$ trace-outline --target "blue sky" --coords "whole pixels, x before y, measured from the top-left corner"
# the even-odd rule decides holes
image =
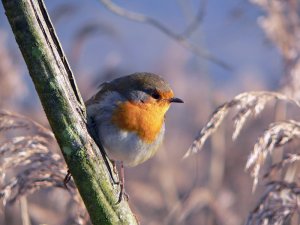
[[[156,72],[156,67],[160,62],[170,46],[180,46],[160,31],[150,25],[133,22],[113,14],[104,7],[99,1],[91,0],[87,1],[71,0],[60,1],[56,0],[45,0],[49,13],[53,16],[62,5],[73,5],[72,13],[65,13],[55,24],[56,30],[69,60],[72,49],[74,37],[78,31],[87,23],[96,23],[107,28],[108,32],[99,32],[91,35],[83,45],[79,60],[73,67],[88,74],[101,70],[109,56],[119,59],[118,66],[126,73],[138,71],[147,71]],[[195,63],[203,66],[216,85],[221,85],[239,77],[243,71],[249,71],[262,80],[271,88],[276,87],[282,72],[280,58],[276,49],[266,41],[266,37],[257,24],[257,19],[264,14],[258,7],[243,0],[229,0],[225,1],[209,0],[207,5],[203,22],[191,39],[194,43],[204,48],[233,67],[234,71],[228,71],[211,62],[195,56],[187,50],[187,54],[190,54],[191,64]],[[186,8],[189,12],[188,16],[181,8],[180,1],[168,0],[161,1],[157,0],[146,1],[134,0],[129,1],[119,0],[114,2],[129,10],[143,13],[157,19],[174,31],[182,31],[187,23],[187,17],[193,18],[199,7],[200,1],[187,1]],[[12,36],[1,4],[0,9],[0,29],[8,30],[10,38]],[[8,39],[9,46],[15,46],[13,37]]]

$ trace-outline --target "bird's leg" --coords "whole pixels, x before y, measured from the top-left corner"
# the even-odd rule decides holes
[[[68,169],[67,174],[64,179],[64,185],[67,190],[68,188],[68,186],[67,185],[71,178],[71,174],[69,170]]]
[[[129,197],[127,193],[125,191],[125,180],[124,167],[123,162],[121,162],[120,175],[120,180],[121,178],[120,185],[120,191],[118,200],[117,204],[119,204],[122,200],[124,196],[128,202]]]

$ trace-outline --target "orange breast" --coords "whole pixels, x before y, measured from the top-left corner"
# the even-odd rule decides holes
[[[139,137],[144,141],[148,143],[153,142],[156,138],[161,129],[164,122],[164,116],[170,105],[166,103],[160,104],[155,102],[139,103],[126,102],[120,104],[118,109],[114,113],[112,117],[112,122],[118,127],[122,129],[127,131],[136,132]]]

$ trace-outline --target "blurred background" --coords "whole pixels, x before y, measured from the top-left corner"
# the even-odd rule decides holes
[[[256,205],[260,197],[263,184],[259,184],[258,190],[252,193],[252,179],[244,169],[247,158],[257,139],[271,122],[286,116],[286,110],[277,105],[271,105],[257,118],[247,125],[236,142],[231,141],[232,129],[232,116],[227,117],[226,122],[208,142],[200,153],[182,161],[183,156],[193,141],[197,133],[204,125],[217,106],[242,92],[264,90],[275,91],[281,89],[293,97],[298,98],[290,84],[295,84],[293,78],[299,55],[298,46],[299,33],[297,29],[299,12],[297,0],[276,1],[216,0],[160,0],[144,1],[135,0],[127,1],[117,0],[113,2],[124,9],[144,14],[158,21],[172,33],[167,34],[157,27],[150,24],[133,21],[115,14],[100,1],[56,0],[44,0],[61,43],[75,76],[82,95],[85,101],[95,93],[99,84],[117,77],[139,71],[145,71],[160,74],[170,83],[176,95],[184,100],[185,104],[172,106],[166,117],[167,128],[164,145],[153,159],[137,167],[126,169],[126,190],[130,197],[129,203],[142,224],[215,224],[234,225],[243,224],[249,213]],[[9,25],[2,5],[0,5],[0,108],[10,110],[29,117],[45,126],[49,127],[37,95]],[[48,188],[27,196],[27,202],[30,224],[64,224],[68,209],[66,205],[70,196],[62,189]],[[16,200],[15,204],[0,208],[0,224],[24,224],[20,211],[20,202]],[[52,150],[58,153],[57,146],[53,144]]]

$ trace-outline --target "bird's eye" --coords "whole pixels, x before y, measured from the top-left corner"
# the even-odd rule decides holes
[[[155,92],[151,94],[152,98],[156,99],[160,99],[160,97],[159,93]]]

